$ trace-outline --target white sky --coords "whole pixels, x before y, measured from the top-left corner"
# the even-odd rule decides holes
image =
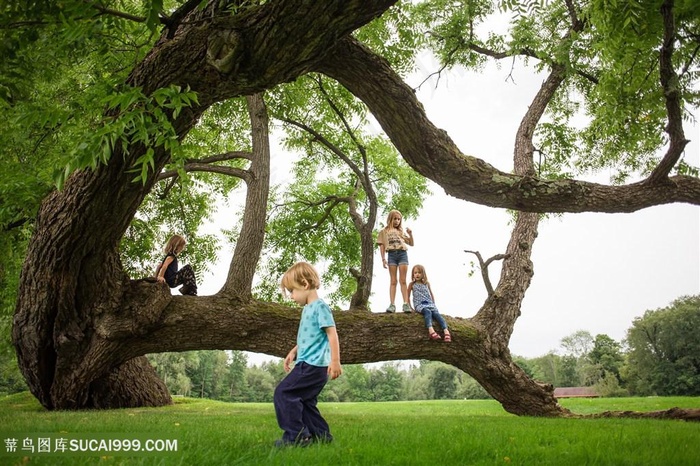
[[[541,222],[533,251],[535,273],[521,310],[510,345],[513,354],[532,358],[559,348],[560,340],[578,330],[606,334],[618,341],[623,339],[634,318],[648,310],[664,307],[680,296],[700,293],[700,208],[678,204],[650,208],[631,214],[568,214]],[[432,194],[418,219],[406,219],[404,224],[413,230],[416,245],[408,250],[410,265],[425,265],[441,314],[468,318],[474,315],[485,299],[486,292],[478,270],[472,277],[468,276],[474,256],[464,253],[464,249],[480,251],[484,258],[504,252],[510,236],[511,218],[506,211],[473,204],[447,196],[438,185],[431,183]],[[417,94],[433,124],[447,131],[463,152],[480,158],[504,171],[512,171],[513,142],[518,124],[543,79],[521,69],[513,72],[514,83],[505,79],[510,74],[510,62],[501,69],[491,64],[481,73],[455,72],[443,76],[435,89],[435,79],[423,85]],[[375,312],[383,312],[388,304],[388,275],[376,250],[372,301]],[[232,251],[222,251],[219,263],[213,267],[214,272],[201,278],[200,294],[213,294],[223,285]],[[686,162],[700,166],[700,126],[686,126],[686,137],[692,141],[686,148]],[[410,84],[416,85],[440,66],[425,58]],[[275,153],[279,160],[273,162],[273,184],[288,174],[282,153]],[[496,286],[500,273],[500,261],[490,267],[491,282]],[[233,204],[242,205],[244,193],[240,193],[240,199],[232,200]],[[249,361],[255,363],[266,358],[252,355]],[[610,174],[604,173],[602,181],[606,182]],[[397,291],[397,308],[402,299]]]

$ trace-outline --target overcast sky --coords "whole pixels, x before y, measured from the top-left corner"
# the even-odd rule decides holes
[[[700,293],[700,208],[687,205],[669,205],[650,208],[631,214],[568,214],[542,221],[533,249],[534,277],[525,298],[510,344],[511,353],[533,358],[559,349],[561,339],[578,330],[607,335],[618,341],[623,339],[634,318],[641,316],[646,310],[664,307],[680,296]],[[408,250],[410,264],[425,265],[441,314],[468,318],[476,313],[487,296],[478,270],[469,278],[470,263],[476,259],[463,250],[479,250],[484,258],[505,252],[512,225],[508,212],[470,203],[447,196],[438,185],[431,183],[433,194],[426,201],[419,218],[404,221],[414,232],[415,246]],[[478,157],[504,171],[512,171],[513,143],[517,126],[543,79],[522,68],[511,72],[509,63],[500,69],[492,63],[480,74],[458,71],[443,75],[436,88],[434,78],[417,92],[432,123],[448,132],[463,153]],[[388,304],[388,273],[382,266],[376,249],[372,304],[374,312],[383,312]],[[220,261],[202,281],[201,294],[212,294],[219,290],[225,279],[232,252],[222,251]],[[700,165],[700,127],[687,125],[686,136],[692,142],[686,147],[685,161],[696,166]],[[273,183],[282,181],[288,172],[289,155],[276,150],[273,154]],[[424,57],[409,84],[416,86],[439,65]],[[500,261],[490,267],[491,282],[496,286],[500,273]],[[596,175],[596,181],[608,182],[609,172]],[[232,203],[241,205],[242,195]],[[252,363],[265,359],[252,356]],[[397,292],[397,308],[402,299]]]

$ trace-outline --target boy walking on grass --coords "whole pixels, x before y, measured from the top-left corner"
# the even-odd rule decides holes
[[[275,390],[274,403],[278,424],[284,431],[282,439],[276,441],[275,445],[279,447],[294,445],[306,446],[314,442],[329,442],[333,439],[328,425],[317,408],[317,398],[329,378],[334,379],[342,374],[340,359],[339,341],[332,313],[328,305],[318,297],[317,290],[321,283],[317,272],[309,263],[299,262],[289,268],[282,278],[282,288],[285,295],[289,294],[293,300],[303,308],[297,336],[297,345],[289,352],[284,361],[285,372],[290,372],[280,383]],[[296,365],[289,371],[296,358]]]

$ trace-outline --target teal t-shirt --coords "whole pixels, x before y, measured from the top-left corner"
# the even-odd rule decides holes
[[[330,308],[321,298],[303,307],[297,338],[297,363],[302,362],[319,367],[327,367],[330,363],[331,358],[329,341],[326,333],[324,329],[327,327],[335,327],[335,322]]]

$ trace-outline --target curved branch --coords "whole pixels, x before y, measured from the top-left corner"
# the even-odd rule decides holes
[[[363,161],[364,169],[362,169],[356,164],[339,148],[314,129],[305,124],[295,120],[284,118],[280,120],[297,127],[310,134],[339,158],[352,170],[356,177],[357,183],[360,183],[369,199],[376,204],[376,196],[369,177],[368,162],[365,149],[356,138],[339,109],[329,101],[330,104],[344,123],[347,131],[355,143],[361,153]],[[366,223],[359,214],[356,207],[356,195],[360,187],[356,185],[353,194],[347,197],[329,196],[315,205],[323,204],[332,200],[334,203],[326,209],[325,215],[311,228],[319,226],[330,215],[330,211],[340,202],[348,203],[349,209],[349,213],[359,233]]]
[[[177,179],[177,177],[172,177],[163,190],[158,196],[158,199],[163,200],[167,198],[171,190],[172,190],[176,183]]]
[[[189,0],[170,15],[161,17],[161,22],[166,25],[168,32],[167,37],[172,38],[183,19],[199,5],[201,4],[203,0]]]
[[[317,81],[318,87],[331,109],[339,119],[360,154],[362,161],[362,169],[355,163],[339,148],[314,129],[296,120],[286,119],[282,120],[307,132],[343,161],[352,171],[356,177],[356,184],[354,192],[351,196],[338,199],[348,204],[349,213],[358,232],[362,235],[362,229],[373,227],[376,216],[377,204],[376,194],[370,176],[369,163],[366,148],[356,136],[346,117],[327,92],[320,77]],[[361,185],[368,199],[370,208],[369,218],[366,222],[359,213],[357,209],[356,196]]]
[[[173,39],[162,38],[129,77],[128,85],[141,86],[147,95],[166,84],[177,84],[198,93],[200,107],[206,108],[214,103],[233,97],[252,94],[292,80],[310,71],[311,65],[328,52],[337,40],[378,17],[398,0],[331,0],[323,2],[310,2],[306,0],[287,0],[280,2],[268,2],[248,8],[244,14],[219,14],[227,3],[211,0],[204,9],[195,9],[183,19],[190,27],[181,27]],[[178,60],[172,60],[174,51],[188,51]]]
[[[700,44],[698,44],[693,51],[693,52],[689,58],[687,59],[685,64],[680,74],[683,76],[687,74],[690,68],[695,61],[697,57],[700,52]]]
[[[346,38],[341,40],[318,66],[317,70],[337,80],[366,103],[387,134],[409,165],[444,188],[447,194],[465,200],[488,206],[535,212],[631,212],[656,205],[678,202],[700,205],[700,179],[682,175],[671,177],[663,184],[636,183],[620,186],[611,186],[569,179],[547,180],[504,172],[477,158],[463,154],[445,132],[435,127],[428,119],[423,108],[412,91],[391,68],[386,61],[352,38]]]
[[[555,66],[553,61],[544,58],[533,50],[528,48],[524,48],[514,52],[499,52],[479,46],[475,44],[469,44],[468,47],[472,50],[480,54],[488,56],[495,59],[514,58],[520,56],[530,57],[547,63],[551,66]],[[596,85],[599,81],[597,77],[587,72],[576,68],[572,68],[573,72]],[[579,22],[580,26],[584,23]]]
[[[200,159],[188,159],[185,163],[213,163],[225,161],[242,159],[252,161],[253,157],[252,153],[248,151],[231,151],[227,152],[210,156]]]
[[[496,290],[491,292],[484,306],[480,309],[475,318],[487,327],[491,331],[493,349],[499,352],[508,345],[517,319],[520,315],[522,302],[531,282],[534,268],[531,258],[532,247],[537,236],[537,229],[539,222],[539,215],[531,212],[518,212],[517,217],[506,252],[507,258],[504,263]],[[533,155],[534,151],[533,140],[535,129],[546,109],[566,77],[564,65],[554,64],[551,68],[549,75],[536,94],[521,121],[516,134],[514,149],[514,174],[522,176],[535,176]],[[570,30],[563,36],[562,41],[569,37],[572,31]]]
[[[134,15],[124,12],[117,10],[104,7],[98,4],[90,3],[88,6],[98,11],[100,14],[117,17],[123,19],[125,19],[129,21],[142,23],[146,22],[146,18]]]
[[[347,202],[345,198],[334,196],[329,196],[320,201],[316,203],[309,203],[309,205],[319,205],[327,204],[324,210],[324,213],[321,217],[315,224],[299,228],[300,231],[311,230],[317,228],[325,222],[331,215],[333,209],[338,205],[344,202]]]
[[[673,67],[672,59],[676,37],[676,27],[673,12],[674,0],[665,0],[661,7],[664,28],[663,43],[659,55],[660,80],[664,93],[666,109],[668,117],[668,123],[665,129],[670,139],[669,147],[664,157],[647,179],[649,183],[657,183],[665,179],[681,157],[683,150],[689,141],[685,137],[683,128],[682,107],[679,86],[679,81]]]
[[[231,151],[225,153],[214,155],[200,159],[188,159],[183,167],[185,172],[204,172],[217,173],[229,176],[240,178],[249,183],[251,175],[250,171],[234,167],[227,167],[214,165],[210,165],[217,162],[240,159],[252,160],[252,156],[250,152],[242,151]],[[168,170],[160,173],[157,178],[157,182],[169,178],[174,178],[178,176],[177,170]]]
[[[438,70],[431,73],[413,89],[418,90],[427,82],[434,76],[438,76],[435,86],[437,89],[437,85],[438,85],[443,71],[448,68],[448,64],[443,64]]]
[[[246,170],[233,167],[227,167],[198,163],[188,163],[183,166],[185,172],[204,172],[215,173],[240,178],[249,182],[251,174]],[[165,179],[177,177],[178,175],[177,170],[168,170],[159,174],[157,180],[161,181]]]
[[[355,135],[355,133],[343,113],[335,103],[324,87],[320,76],[318,80],[319,89],[324,96],[328,104],[336,115],[341,121],[347,134],[348,134],[355,145],[362,158],[363,165],[361,173],[355,172],[365,191],[369,196],[374,190],[369,175],[368,158],[366,148],[358,139]]]
[[[565,71],[565,67],[561,65],[553,65],[551,71],[547,78],[537,93],[529,107],[517,130],[514,151],[514,171],[517,175],[535,177],[535,172],[533,156],[534,150],[533,138],[536,127],[557,90],[563,82],[566,76]]]
[[[491,283],[488,271],[488,267],[493,261],[506,259],[511,256],[507,254],[499,254],[495,255],[484,261],[479,251],[464,250],[465,253],[470,253],[475,255],[479,261],[482,278],[484,282],[485,286],[487,290],[488,296],[492,296],[494,292],[493,287]]]
[[[317,83],[320,91],[331,109],[339,119],[343,125],[347,134],[348,134],[366,162],[366,149],[360,142],[355,135],[353,130],[342,111],[338,107],[326,90],[320,77],[317,77]]]

